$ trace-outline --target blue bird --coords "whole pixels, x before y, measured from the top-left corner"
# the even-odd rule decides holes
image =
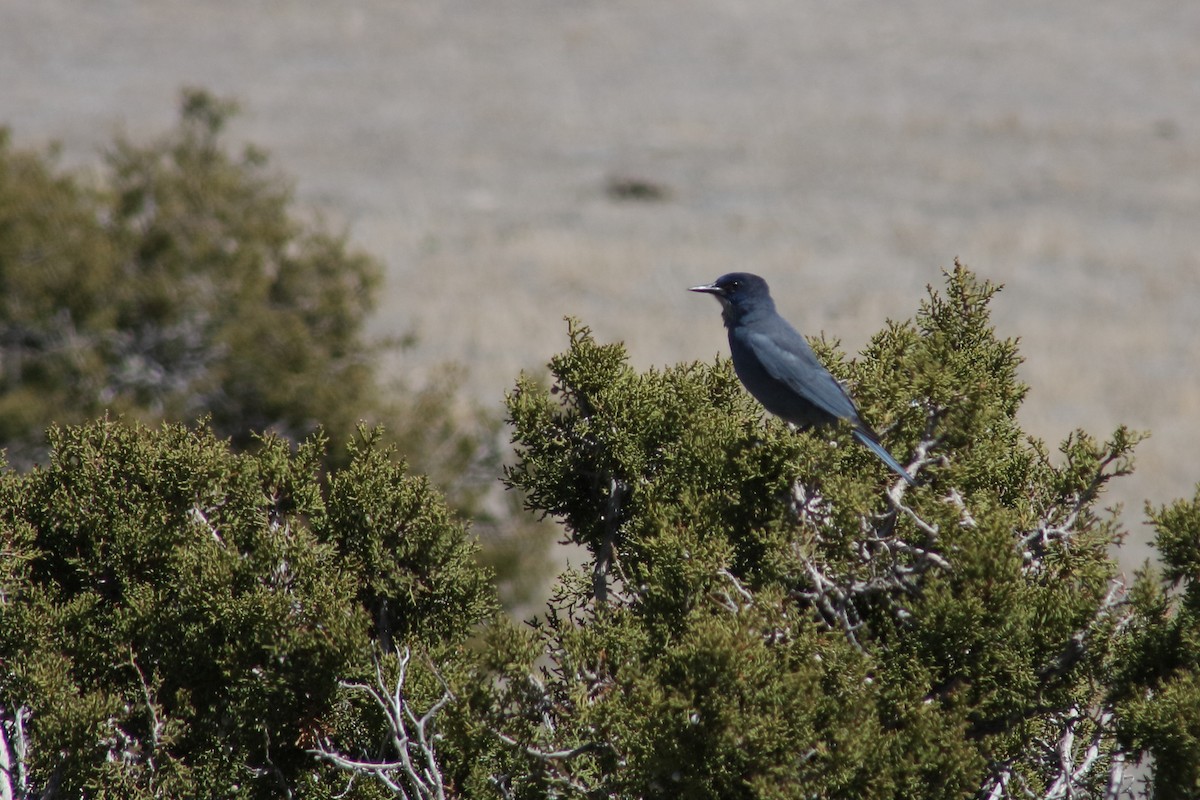
[[[842,386],[818,360],[806,340],[776,312],[766,281],[759,276],[747,273],[731,273],[722,276],[710,285],[692,287],[690,291],[712,294],[721,302],[735,371],[744,386],[769,412],[801,428],[832,424],[841,419],[849,423],[855,438],[870,449],[891,469],[913,486],[916,481],[881,444],[878,436],[861,418],[853,401]]]

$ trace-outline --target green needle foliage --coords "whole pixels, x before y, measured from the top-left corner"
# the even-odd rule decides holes
[[[1148,516],[1156,531],[1155,543],[1163,562],[1161,573],[1148,567],[1139,574],[1130,593],[1137,614],[1132,619],[1113,693],[1120,701],[1122,743],[1132,751],[1149,751],[1155,756],[1155,797],[1167,800],[1200,797],[1200,485],[1191,501],[1180,500],[1160,508],[1147,507]]]
[[[1016,414],[1026,389],[1017,379],[1017,342],[996,337],[987,310],[996,289],[957,264],[941,293],[932,291],[912,323],[891,323],[856,361],[847,361],[827,342],[813,343],[839,379],[846,380],[890,448],[918,474],[921,486],[907,490],[843,429],[798,432],[769,417],[740,388],[727,360],[637,373],[620,345],[597,343],[587,328],[571,321],[569,350],[553,359],[550,388],[524,377],[508,400],[518,458],[506,480],[525,493],[531,509],[559,520],[569,539],[585,547],[590,561],[564,575],[552,607],[525,643],[545,661],[536,680],[512,643],[494,723],[510,746],[503,788],[514,797],[815,798],[1116,797],[1125,768],[1146,752],[1171,758],[1158,772],[1166,787],[1197,779],[1196,604],[1196,504],[1155,512],[1169,581],[1187,586],[1180,604],[1147,575],[1131,595],[1125,592],[1109,550],[1124,536],[1118,518],[1097,505],[1107,481],[1128,472],[1139,435],[1120,427],[1104,443],[1078,431],[1064,441],[1057,456],[1021,431]]]
[[[429,652],[451,647],[446,663],[476,625],[495,613],[495,599],[464,530],[423,478],[408,476],[375,434],[364,433],[350,448],[350,465],[321,479],[324,442],[313,438],[294,452],[279,438],[268,436],[254,454],[236,454],[209,430],[167,426],[155,431],[102,420],[78,427],[51,429],[51,463],[24,474],[6,472],[0,482],[0,538],[4,555],[0,583],[0,709],[4,725],[3,754],[23,766],[4,777],[9,788],[23,783],[28,797],[326,797],[343,787],[346,779],[320,766],[310,750],[328,739],[354,741],[380,724],[376,714],[340,687],[339,680],[373,675],[370,634],[387,629],[385,655],[401,644]]]
[[[359,418],[377,416],[381,407],[370,364],[377,351],[361,332],[381,280],[379,263],[349,249],[345,240],[302,223],[291,213],[291,190],[268,169],[264,154],[250,147],[238,157],[228,153],[219,137],[234,107],[201,91],[185,92],[180,126],[150,145],[120,139],[106,158],[104,184],[94,189],[72,175],[59,173],[40,155],[12,151],[0,137],[0,437],[14,466],[29,466],[44,450],[43,432],[49,422],[74,423],[109,412],[147,421],[193,419],[207,413],[214,430],[243,446],[252,442],[252,431],[272,430],[297,442],[321,424],[346,436]]]

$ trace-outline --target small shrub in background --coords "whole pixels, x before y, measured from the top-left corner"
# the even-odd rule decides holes
[[[415,471],[429,475],[461,515],[474,519],[509,606],[527,603],[541,585],[546,559],[516,565],[512,553],[544,554],[549,531],[522,518],[517,507],[498,497],[500,417],[462,400],[455,372],[447,367],[423,385],[383,378],[375,367],[385,353],[410,343],[371,340],[364,331],[382,284],[382,264],[297,213],[290,188],[271,168],[264,153],[253,146],[234,154],[222,137],[236,106],[200,90],[184,91],[179,125],[148,144],[121,137],[108,152],[98,181],[56,168],[52,156],[17,150],[0,134],[0,443],[12,467],[23,470],[46,457],[46,428],[106,416],[144,422],[205,420],[210,430],[241,448],[257,446],[255,437],[265,430],[296,444],[323,427],[334,440],[324,459],[335,466],[347,464],[345,445],[360,421],[385,424],[386,435]]]
[[[237,158],[227,153],[218,138],[233,108],[200,91],[185,94],[180,126],[148,146],[121,139],[106,158],[104,180],[98,189],[57,171],[39,155],[0,149],[0,430],[13,466],[24,466],[42,450],[44,430],[51,421],[67,424],[111,413],[145,421],[209,417],[214,431],[245,447],[255,431],[269,430],[297,442],[321,425],[348,435],[359,418],[378,415],[383,406],[371,364],[379,349],[362,334],[382,277],[378,262],[349,248],[345,240],[301,223],[292,215],[290,190],[267,169],[265,156],[251,148]]]

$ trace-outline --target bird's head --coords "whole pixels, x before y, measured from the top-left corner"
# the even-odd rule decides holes
[[[719,300],[726,315],[736,318],[750,311],[760,308],[774,308],[766,281],[759,276],[749,273],[738,272],[724,275],[709,285],[690,287],[690,291],[711,294]]]

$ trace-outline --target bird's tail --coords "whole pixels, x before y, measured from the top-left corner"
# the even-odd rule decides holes
[[[871,450],[891,469],[903,478],[911,487],[916,485],[915,480],[888,451],[868,429],[854,428],[853,433],[856,439]]]

